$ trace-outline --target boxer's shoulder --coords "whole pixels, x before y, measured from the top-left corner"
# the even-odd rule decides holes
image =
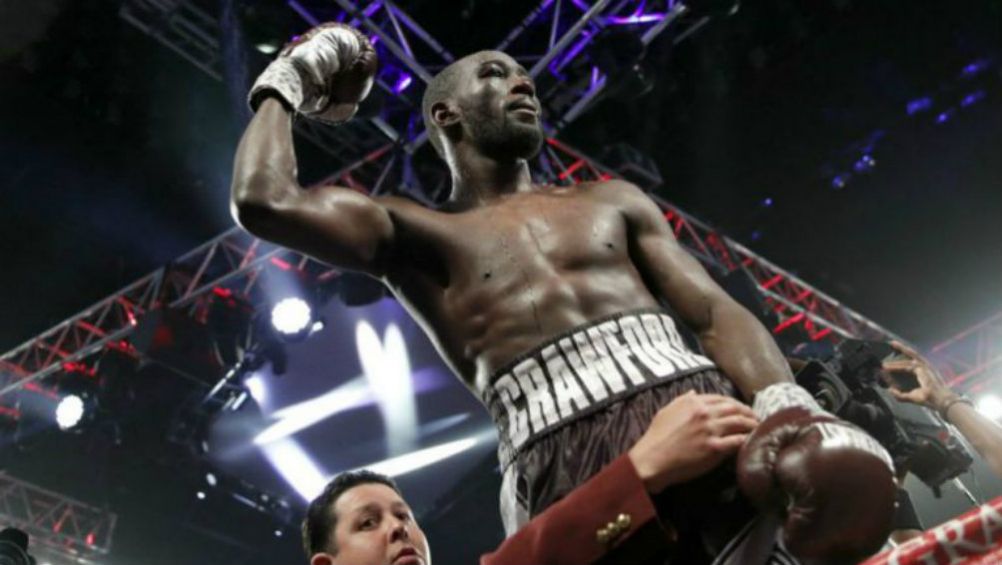
[[[617,208],[624,216],[633,220],[640,220],[647,222],[653,219],[661,220],[661,213],[658,207],[646,192],[631,182],[620,179],[610,179],[602,181],[584,184],[582,192],[600,203]]]
[[[606,180],[584,183],[578,185],[582,194],[603,202],[618,205],[629,204],[639,199],[650,200],[647,196],[640,188],[626,180],[612,178]]]

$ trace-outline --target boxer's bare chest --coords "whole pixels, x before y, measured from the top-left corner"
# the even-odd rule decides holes
[[[615,204],[597,199],[579,188],[567,188],[512,195],[485,206],[457,213],[445,213],[415,208],[395,214],[397,253],[388,282],[396,295],[422,325],[445,358],[469,384],[474,385],[507,360],[550,337],[596,317],[627,309],[655,304],[630,260],[627,222]]]

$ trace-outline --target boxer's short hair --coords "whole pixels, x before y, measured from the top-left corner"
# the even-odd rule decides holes
[[[402,497],[399,487],[389,476],[363,469],[341,473],[329,482],[319,496],[312,500],[308,507],[307,512],[302,524],[302,538],[303,546],[308,558],[317,553],[329,551],[335,554],[337,550],[334,540],[333,532],[337,524],[337,517],[334,506],[339,497],[348,490],[360,485],[373,483],[386,485]]]

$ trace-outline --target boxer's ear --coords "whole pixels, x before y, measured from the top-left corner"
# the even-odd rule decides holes
[[[459,114],[458,109],[454,108],[449,102],[443,101],[439,101],[432,105],[431,112],[432,119],[439,128],[447,128],[459,122]]]
[[[333,556],[325,552],[321,552],[313,555],[310,561],[310,565],[333,565]]]

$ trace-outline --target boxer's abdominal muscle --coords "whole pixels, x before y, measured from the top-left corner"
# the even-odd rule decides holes
[[[415,318],[422,324],[445,359],[470,387],[479,392],[490,376],[515,357],[568,330],[595,319],[633,309],[654,307],[658,304],[632,262],[626,222],[619,210],[609,203],[599,202],[578,190],[552,190],[544,192],[523,193],[506,197],[493,205],[449,215],[415,208],[393,214],[406,236],[392,274],[387,277],[391,287]]]

